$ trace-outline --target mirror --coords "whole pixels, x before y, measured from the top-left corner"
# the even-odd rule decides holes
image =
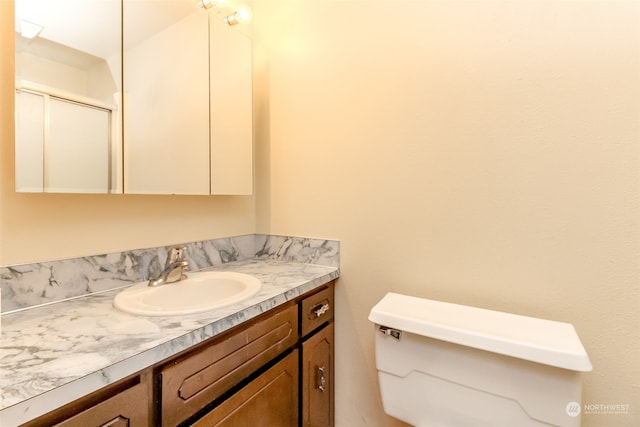
[[[125,194],[184,194],[209,195],[209,15],[193,1],[177,0],[125,0],[123,19],[124,41],[123,47],[125,104],[124,109],[125,132],[124,137]]]
[[[16,0],[16,191],[27,192],[228,195],[253,194],[253,176],[251,39],[241,24],[233,28],[225,19],[233,10],[226,7],[210,11],[194,0]],[[34,23],[37,35],[26,35]]]
[[[121,47],[121,0],[15,0],[16,118],[16,192],[121,193],[122,183],[121,150]]]
[[[233,7],[221,7],[205,10],[192,0],[124,0],[124,124],[124,185],[126,194],[177,194],[200,195],[221,194],[248,195],[253,193],[252,55],[251,38],[243,32],[243,25],[231,26],[224,20],[234,12]],[[138,36],[142,21],[145,25],[144,37]]]

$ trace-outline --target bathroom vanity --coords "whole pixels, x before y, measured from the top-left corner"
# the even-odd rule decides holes
[[[333,426],[333,375],[334,369],[333,342],[334,284],[339,272],[336,267],[257,260],[248,260],[215,268],[255,275],[263,284],[261,291],[249,299],[226,308],[180,318],[134,316],[122,313],[112,307],[114,291],[90,297],[82,306],[81,298],[8,315],[3,320],[2,352],[11,353],[11,338],[16,337],[16,348],[21,341],[19,329],[23,329],[27,335],[48,324],[54,329],[57,322],[79,322],[78,335],[96,328],[103,328],[102,337],[78,347],[78,359],[74,362],[72,339],[62,354],[69,351],[68,362],[79,365],[88,353],[96,353],[105,365],[99,368],[88,366],[86,372],[75,372],[75,378],[49,390],[27,391],[33,384],[16,381],[15,387],[24,390],[10,390],[11,378],[2,380],[3,395],[10,399],[23,396],[15,405],[8,406],[6,399],[0,415],[3,427],[16,425],[103,426],[169,426],[186,425],[209,426],[239,425],[292,426],[302,425]],[[34,365],[33,376],[41,375],[37,361],[22,363],[23,356],[4,358],[2,367],[9,373],[13,363],[17,369],[16,377],[28,375],[30,362]],[[50,343],[41,343],[42,347],[29,353],[54,352],[56,336],[52,331]],[[121,333],[119,341],[112,333]],[[28,393],[35,393],[29,398],[23,398]],[[77,366],[69,370],[82,371]]]

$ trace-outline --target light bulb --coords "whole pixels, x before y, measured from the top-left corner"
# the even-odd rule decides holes
[[[224,7],[227,2],[227,0],[199,0],[197,4],[198,6],[207,10],[209,9],[216,8],[220,8]]]
[[[245,5],[241,5],[233,14],[226,17],[225,22],[231,26],[246,22],[248,22],[251,18],[251,11],[249,7]]]

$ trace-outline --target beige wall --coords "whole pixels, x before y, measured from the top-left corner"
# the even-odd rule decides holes
[[[254,233],[255,229],[255,197],[204,196],[63,195],[19,194],[14,193],[13,138],[13,1],[0,0],[0,235],[0,265],[7,265],[112,252],[121,250],[150,247]]]
[[[341,239],[342,266],[337,301],[337,424],[343,427],[393,425],[392,419],[382,417],[374,368],[373,327],[367,320],[368,311],[386,292],[392,291],[574,323],[595,368],[584,376],[584,404],[630,404],[628,415],[584,415],[583,426],[637,426],[640,415],[640,30],[640,2],[456,1],[282,1],[256,2],[255,23],[260,90],[270,94],[270,110],[260,112],[270,127],[260,127],[260,147],[271,160],[258,181],[270,181],[270,194],[260,194],[258,231]]]
[[[376,389],[371,325],[366,319],[369,310],[388,290],[574,323],[596,368],[585,376],[584,402],[630,404],[629,415],[587,415],[584,426],[635,426],[640,416],[640,319],[639,313],[640,203],[640,38],[638,2],[548,2],[312,1],[272,0],[255,4],[258,78],[256,82],[257,178],[255,199],[259,214],[255,215],[253,197],[87,196],[14,194],[13,189],[13,107],[11,2],[0,0],[0,265],[5,265],[256,232],[335,238],[342,240],[342,273],[338,294],[337,363],[337,422],[338,426],[393,425],[393,420],[382,417]]]

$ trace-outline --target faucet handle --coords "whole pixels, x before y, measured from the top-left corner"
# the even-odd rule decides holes
[[[175,246],[171,248],[167,258],[166,264],[167,266],[175,262],[184,260],[184,254],[186,250],[186,246],[182,245],[183,246]]]

